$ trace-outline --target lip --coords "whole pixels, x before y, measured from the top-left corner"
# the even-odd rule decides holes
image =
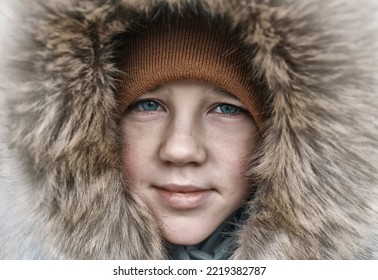
[[[203,188],[191,185],[180,185],[170,184],[168,185],[154,186],[154,189],[160,202],[166,206],[170,208],[181,210],[187,210],[192,209],[199,208],[207,204],[211,197],[215,191],[214,189]]]

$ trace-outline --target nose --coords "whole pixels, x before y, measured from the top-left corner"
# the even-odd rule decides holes
[[[192,126],[177,123],[175,124],[171,124],[166,130],[164,134],[163,140],[160,147],[159,156],[162,161],[166,163],[172,164],[176,166],[184,166],[190,164],[198,166],[203,164],[207,160],[207,155],[205,146],[202,141],[202,138],[200,134],[199,129]]]

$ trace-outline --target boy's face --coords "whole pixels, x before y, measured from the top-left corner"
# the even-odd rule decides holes
[[[188,245],[197,244],[205,239],[229,216],[245,201],[249,193],[248,180],[243,174],[245,170],[245,158],[252,152],[257,140],[257,128],[252,118],[246,111],[243,103],[231,95],[208,84],[194,81],[180,81],[167,84],[143,95],[129,107],[123,118],[122,126],[124,139],[123,165],[131,186],[146,202],[156,217],[160,219],[164,238],[173,244]]]

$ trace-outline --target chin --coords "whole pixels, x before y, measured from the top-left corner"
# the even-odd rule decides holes
[[[166,232],[166,230],[163,230],[163,236],[165,240],[172,244],[179,245],[195,245],[200,243],[210,236],[211,235],[213,231],[195,233],[194,234],[192,230],[186,230],[183,232],[181,232],[169,230],[169,232]]]

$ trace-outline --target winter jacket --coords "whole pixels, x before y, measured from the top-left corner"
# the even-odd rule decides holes
[[[263,105],[264,122],[260,141],[248,172],[255,191],[248,203],[248,218],[236,232],[236,247],[231,259],[378,259],[378,25],[376,1],[318,0],[104,0],[88,1],[62,0],[36,1],[3,1],[0,5],[1,50],[0,74],[0,259],[168,259],[166,244],[160,234],[158,222],[143,202],[135,196],[123,175],[120,160],[121,135],[116,115],[118,80],[122,73],[117,66],[117,38],[143,21],[160,13],[179,14],[195,13],[208,19],[222,18],[241,40],[248,52],[244,60],[252,66],[251,78],[258,81],[260,99]]]

